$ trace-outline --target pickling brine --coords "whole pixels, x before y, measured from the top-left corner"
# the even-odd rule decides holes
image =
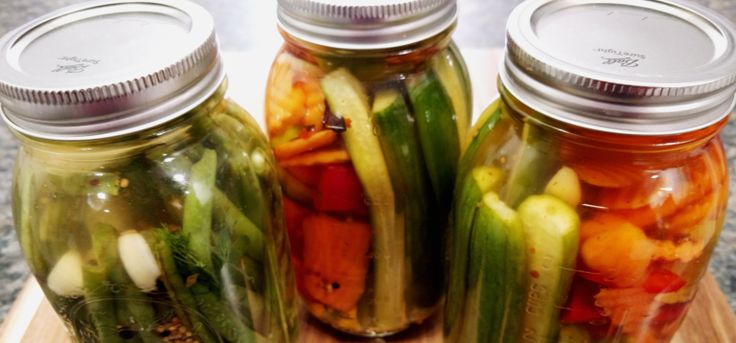
[[[583,0],[534,0],[520,4],[508,19],[506,49],[498,80],[500,97],[481,115],[473,130],[472,139],[460,162],[449,243],[450,269],[444,321],[444,340],[454,343],[487,342],[630,342],[647,343],[668,342],[678,329],[695,294],[723,226],[728,196],[729,176],[723,146],[719,136],[734,108],[736,87],[736,55],[732,49],[736,27],[716,13],[693,4],[674,2]],[[671,54],[695,46],[728,48],[702,48],[698,54]]]
[[[425,319],[437,308],[443,294],[444,243],[458,160],[469,128],[470,90],[463,62],[450,38],[452,20],[444,30],[419,41],[379,49],[358,40],[349,48],[342,49],[324,42],[315,43],[297,28],[288,29],[288,22],[282,19],[286,42],[272,66],[266,93],[266,123],[285,195],[284,206],[299,290],[311,314],[339,330],[369,336],[392,334]],[[281,8],[297,11],[285,0]],[[437,8],[453,2],[449,1],[432,4]]]
[[[700,132],[666,138],[672,143],[666,148],[656,147],[661,140],[644,137],[635,138],[577,130],[572,133],[560,132],[498,101],[484,114],[478,125],[479,130],[461,164],[459,179],[462,186],[456,194],[450,284],[445,313],[447,336],[450,342],[542,342],[556,337],[561,342],[625,341],[654,342],[666,341],[673,336],[696,292],[723,223],[728,192],[728,171],[722,144],[716,134],[726,121]]]
[[[297,338],[297,293],[290,257],[275,159],[266,138],[251,115],[226,97],[227,83],[210,13],[190,1],[153,0],[144,3],[119,1],[81,3],[41,17],[0,39],[0,55],[22,56],[17,64],[0,58],[0,115],[21,144],[14,170],[13,217],[20,244],[31,271],[75,342],[104,343],[122,342],[227,343],[295,342]],[[77,39],[80,31],[90,33],[84,40]]]
[[[289,341],[294,333],[293,283],[288,258],[288,244],[279,222],[273,218],[282,211],[275,167],[266,140],[245,112],[236,105],[224,99],[221,91],[186,118],[166,128],[142,132],[134,137],[81,144],[60,144],[19,136],[23,143],[16,166],[14,193],[14,216],[21,246],[33,273],[50,301],[76,339],[82,342],[120,342],[133,339],[148,342],[223,342]]]

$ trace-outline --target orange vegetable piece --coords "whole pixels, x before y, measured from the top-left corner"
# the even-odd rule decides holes
[[[664,184],[662,178],[653,178],[649,175],[641,181],[631,186],[620,188],[602,188],[598,194],[595,205],[603,207],[610,210],[633,209],[641,208],[657,202],[657,197],[662,195],[658,192]]]
[[[627,165],[625,161],[592,159],[574,159],[576,160],[566,161],[566,164],[573,168],[582,181],[591,185],[606,188],[620,188],[634,185],[642,181],[646,176],[642,167]]]
[[[340,149],[336,150],[327,150],[307,153],[288,159],[283,160],[279,162],[280,167],[308,166],[343,163],[350,161],[350,157],[347,151]]]
[[[599,272],[604,279],[619,287],[627,287],[637,284],[645,278],[648,267],[656,250],[656,246],[644,233],[639,227],[623,220],[612,220],[613,215],[609,221],[599,225],[607,225],[611,228],[596,233],[584,240],[581,246],[581,257],[583,261],[592,271]]]
[[[324,215],[313,215],[306,218],[303,222],[304,245],[303,272],[304,289],[308,292],[309,297],[339,311],[347,312],[354,308],[365,290],[365,284],[369,261],[369,254],[371,243],[371,229],[368,223],[355,221],[343,221]]]
[[[707,220],[714,218],[720,209],[718,201],[718,194],[712,194],[718,192],[714,192],[703,197],[699,201],[695,201],[677,210],[675,214],[665,219],[664,228],[668,230],[671,233],[682,233]]]
[[[605,231],[618,228],[619,227],[631,226],[636,228],[633,224],[615,215],[607,213],[599,213],[582,223],[580,229],[580,240],[584,241]]]
[[[317,130],[322,130],[322,118],[326,109],[324,96],[319,85],[319,79],[324,74],[318,66],[300,59],[287,52],[282,52],[274,63],[270,72],[266,96],[266,122],[269,133],[273,136],[280,134],[289,126],[300,124],[312,127]]]
[[[336,141],[338,134],[331,130],[324,130],[315,133],[305,138],[300,138],[278,145],[273,148],[276,159],[287,159],[303,153],[321,148],[321,147],[329,145]]]
[[[596,306],[603,308],[603,315],[610,318],[612,324],[622,328],[623,333],[635,337],[644,332],[647,328],[648,319],[654,316],[658,308],[655,304],[654,300],[657,295],[648,293],[642,288],[625,288],[623,289],[603,289],[594,297]]]

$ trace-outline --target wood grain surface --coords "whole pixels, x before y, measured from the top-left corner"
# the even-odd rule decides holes
[[[72,343],[64,327],[43,295],[35,279],[30,279],[24,288],[0,329],[0,343]],[[700,290],[693,303],[686,319],[672,343],[736,343],[736,318],[714,278],[709,274],[702,281]],[[414,327],[393,337],[382,339],[359,339],[336,332],[303,313],[300,324],[300,343],[368,342],[427,343],[441,342],[441,319],[432,318],[422,325]]]

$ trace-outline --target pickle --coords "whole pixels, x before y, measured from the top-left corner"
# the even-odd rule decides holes
[[[472,342],[515,342],[519,336],[521,328],[519,320],[523,314],[524,289],[527,275],[525,249],[525,239],[519,215],[500,200],[496,193],[489,192],[484,197],[475,217],[471,239],[468,281],[470,290],[477,289],[476,293],[477,299],[467,297],[466,308],[476,315],[467,315],[463,321],[476,321],[474,328],[477,332],[466,332],[475,338]],[[457,342],[470,342],[472,340],[461,339]],[[477,310],[473,311],[474,306]]]
[[[409,80],[409,92],[416,119],[420,143],[437,204],[441,212],[451,202],[457,167],[460,156],[460,144],[455,117],[459,115],[455,113],[452,102],[435,72],[429,70],[423,77]]]
[[[460,143],[461,149],[466,149],[469,138],[468,134],[471,116],[472,96],[471,88],[467,79],[467,72],[461,61],[452,57],[458,54],[452,50],[457,48],[451,43],[450,50],[441,52],[435,55],[431,60],[431,66],[450,98],[454,109],[456,126]]]
[[[191,173],[191,178],[184,204],[183,221],[183,225],[182,229],[183,233],[190,236],[189,242],[192,253],[207,269],[212,270],[212,261],[210,252],[211,242],[210,231],[211,233],[212,214],[217,157],[215,151],[211,150],[207,150],[199,161],[192,166]]]
[[[449,263],[449,279],[447,299],[445,310],[445,325],[444,330],[446,335],[451,335],[460,319],[463,306],[463,300],[466,296],[465,292],[469,285],[467,280],[469,252],[471,240],[473,221],[484,194],[489,191],[497,189],[501,185],[504,175],[500,169],[493,167],[476,167],[469,175],[465,177],[456,198],[453,216],[453,229],[450,234]]]
[[[409,265],[410,285],[407,289],[406,297],[410,303],[422,307],[432,307],[439,299],[443,283],[441,274],[436,267],[442,263],[442,228],[434,217],[436,212],[431,201],[431,190],[424,166],[423,158],[416,134],[415,126],[408,108],[400,92],[396,90],[386,90],[376,93],[373,108],[373,116],[375,121],[395,192],[405,196],[397,198],[397,212],[405,215],[405,225],[406,249]]]
[[[523,226],[527,244],[529,273],[524,306],[523,330],[520,342],[544,342],[557,335],[560,308],[564,306],[574,273],[579,241],[579,232],[580,220],[574,209],[561,200],[549,195],[535,195],[529,197],[521,203],[518,210]]]
[[[381,330],[395,330],[397,325],[404,323],[405,309],[406,304],[403,292],[405,286],[404,253],[405,247],[403,230],[397,230],[398,223],[395,211],[395,195],[391,184],[391,180],[380,143],[374,132],[368,102],[368,98],[362,85],[347,69],[341,68],[326,75],[320,82],[329,105],[333,113],[350,120],[352,127],[342,134],[359,178],[370,202],[371,225],[374,233],[375,295],[375,304],[376,326]]]
[[[544,142],[541,132],[530,124],[525,123],[523,129],[521,146],[518,153],[514,158],[514,162],[503,198],[507,204],[514,208],[529,195],[541,193],[544,189],[548,175],[552,174],[559,164],[557,154],[551,153],[549,146],[552,142]]]

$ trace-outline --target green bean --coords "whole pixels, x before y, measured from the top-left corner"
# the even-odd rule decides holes
[[[188,190],[184,205],[183,234],[188,235],[189,239],[190,248],[192,252],[197,259],[204,264],[206,270],[213,270],[211,254],[211,234],[213,194],[214,190],[217,162],[217,156],[215,150],[206,150],[202,158],[192,166],[191,170]]]
[[[228,227],[238,236],[246,239],[244,253],[257,261],[263,261],[263,256],[264,238],[262,233],[255,224],[248,219],[227,197],[220,189],[214,189],[214,204],[215,222],[219,222],[224,227]]]
[[[197,302],[193,296],[180,275],[170,246],[168,236],[172,234],[165,231],[167,229],[155,229],[141,232],[144,237],[154,252],[161,268],[162,275],[161,279],[166,287],[167,293],[171,301],[175,303],[175,310],[177,315],[186,326],[199,337],[202,343],[213,343],[219,341],[208,331],[208,327],[204,323],[200,321],[198,316],[189,315],[191,311],[197,308]]]

